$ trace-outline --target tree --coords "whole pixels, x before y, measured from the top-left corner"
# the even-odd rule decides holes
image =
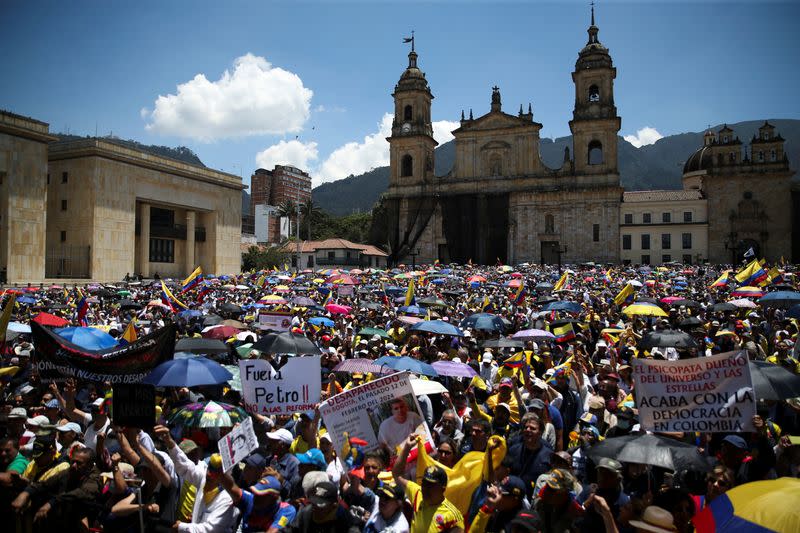
[[[248,271],[255,270],[270,269],[274,266],[281,265],[288,262],[287,259],[290,256],[276,247],[262,247],[254,245],[248,249],[246,253],[242,254],[242,271]]]
[[[301,238],[310,240],[312,235],[311,226],[321,221],[323,212],[320,207],[313,202],[313,199],[310,198],[300,205],[301,221]]]

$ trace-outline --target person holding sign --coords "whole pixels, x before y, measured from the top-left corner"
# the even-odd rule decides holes
[[[242,514],[241,527],[242,533],[260,532],[277,533],[285,530],[295,517],[297,511],[289,504],[280,500],[281,483],[273,476],[267,476],[261,479],[248,489],[243,489],[238,486],[230,474],[224,473],[221,480],[222,485],[231,497],[233,502]]]
[[[400,397],[394,399],[390,402],[391,406],[392,416],[384,420],[380,425],[378,435],[379,445],[390,453],[390,455],[395,455],[397,447],[405,441],[408,436],[418,430],[423,421],[420,415],[415,412],[409,412],[409,408],[404,398]]]

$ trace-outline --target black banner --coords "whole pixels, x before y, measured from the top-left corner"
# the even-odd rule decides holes
[[[177,327],[172,324],[155,331],[131,344],[98,351],[87,350],[70,342],[35,322],[31,322],[33,341],[35,348],[33,362],[43,382],[60,381],[72,377],[92,381],[120,384],[138,383],[157,365],[173,358]]]
[[[115,425],[140,428],[148,431],[153,428],[155,421],[155,410],[156,400],[155,387],[151,385],[138,383],[139,384],[118,384],[113,386],[113,397],[112,418]]]

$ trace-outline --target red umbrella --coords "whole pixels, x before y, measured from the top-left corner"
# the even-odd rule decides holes
[[[486,282],[486,278],[482,276],[478,275],[474,275],[467,279],[467,282],[471,282],[469,283],[476,282]]]
[[[351,308],[347,306],[336,304],[327,304],[324,308],[333,314],[350,314]]]
[[[43,326],[56,327],[64,327],[70,324],[66,319],[45,312],[41,312],[32,320]]]
[[[508,287],[515,288],[519,288],[522,283],[522,280],[518,279],[513,279],[508,283]]]
[[[511,275],[512,278],[522,278],[523,276],[523,274],[519,272],[512,272]]]
[[[237,328],[231,326],[223,325],[213,327],[202,333],[202,337],[211,339],[215,339],[224,340],[234,336],[241,332],[241,330]]]

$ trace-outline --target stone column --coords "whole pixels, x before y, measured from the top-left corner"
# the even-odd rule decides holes
[[[187,276],[192,273],[195,267],[195,228],[196,212],[187,209],[186,214],[186,241],[185,258],[185,272]]]
[[[149,253],[150,229],[150,204],[141,203],[139,206],[140,210],[140,214],[139,218],[140,222],[139,249],[140,263],[135,270],[142,276],[147,278],[150,274]]]

